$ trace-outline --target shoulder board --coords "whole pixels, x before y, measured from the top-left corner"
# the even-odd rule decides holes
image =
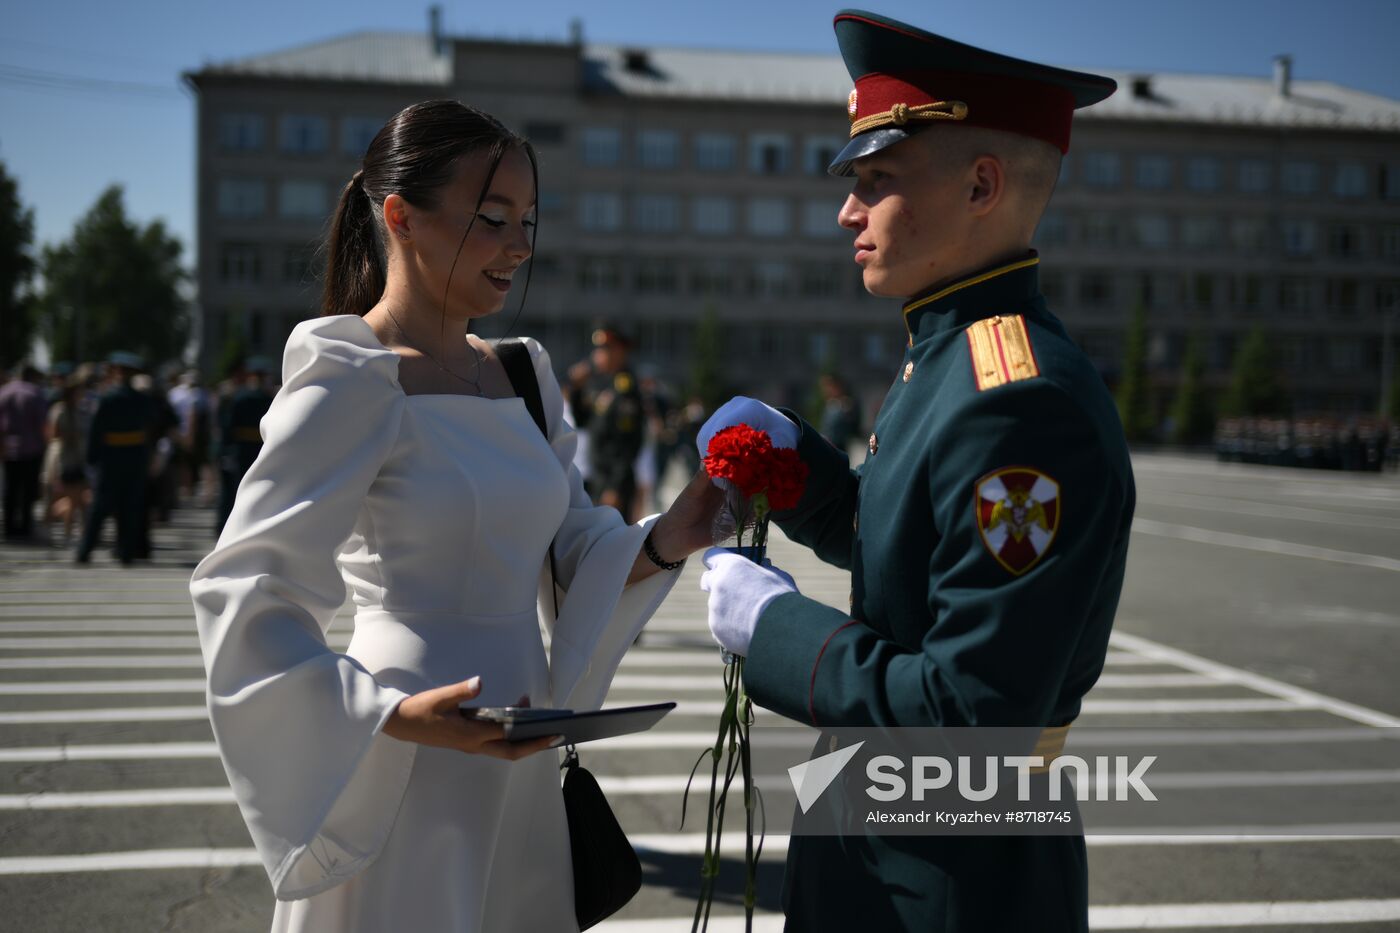
[[[969,326],[966,332],[973,370],[979,392],[1012,382],[1038,377],[1040,373],[1023,315],[1003,315],[980,320]]]

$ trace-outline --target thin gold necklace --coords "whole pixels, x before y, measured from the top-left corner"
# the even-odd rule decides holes
[[[476,358],[475,379],[470,379],[460,375],[448,369],[431,354],[421,348],[413,347],[406,332],[393,313],[386,305],[385,310],[390,317],[404,342],[404,345],[416,350],[431,360],[441,371],[454,378],[473,387],[477,395],[484,395],[479,383],[480,372],[482,357],[468,339],[466,342]]]

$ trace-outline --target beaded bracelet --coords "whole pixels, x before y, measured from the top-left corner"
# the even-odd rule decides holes
[[[662,559],[652,543],[650,531],[644,540],[643,547],[644,552],[648,558],[653,564],[662,569],[668,571],[677,569],[683,565],[684,560],[669,562]]]

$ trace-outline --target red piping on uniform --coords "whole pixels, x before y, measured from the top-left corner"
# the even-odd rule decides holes
[[[814,662],[809,689],[809,701],[808,706],[809,716],[813,725],[817,725],[814,707],[814,700],[816,673],[825,651],[833,638],[847,627],[856,624],[858,620],[852,619],[835,630],[830,634],[820,650]]]
[[[927,43],[927,38],[885,23],[879,22],[863,17],[847,14],[836,16],[832,25],[843,20],[849,20],[862,23],[884,29]]]
[[[1006,356],[1000,327],[998,326],[992,328],[996,341],[997,348],[1003,371],[1003,378],[1008,382],[1012,380],[1012,371]]]

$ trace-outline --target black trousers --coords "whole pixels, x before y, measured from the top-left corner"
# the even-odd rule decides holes
[[[39,476],[42,458],[8,460],[4,461],[4,533],[7,538],[29,537],[33,529],[33,508],[39,493]]]
[[[146,497],[147,476],[144,468],[110,467],[99,467],[99,474],[90,515],[87,520],[77,556],[81,560],[87,560],[99,541],[103,526],[109,516],[115,517],[117,528],[117,557],[124,563],[128,563],[140,556],[142,531]]]

